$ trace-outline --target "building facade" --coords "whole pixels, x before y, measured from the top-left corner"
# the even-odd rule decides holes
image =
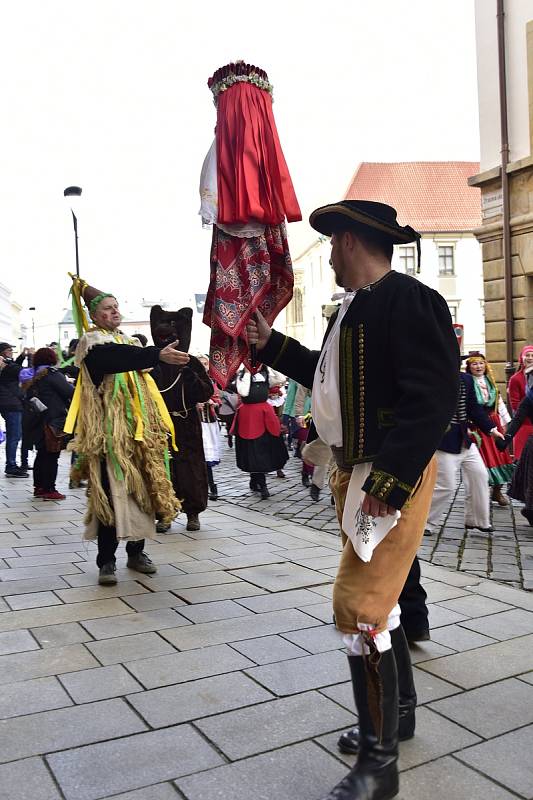
[[[476,20],[481,158],[479,173],[468,182],[481,189],[482,221],[475,233],[482,246],[486,324],[487,355],[496,367],[498,380],[504,382],[506,365],[509,372],[517,364],[519,353],[524,344],[533,342],[533,3],[529,0],[505,0],[503,20],[505,55],[499,57],[498,36],[497,0],[476,0]],[[508,221],[505,214],[502,178],[502,149],[507,152],[502,136],[501,113],[507,105],[507,114],[503,114],[507,129],[508,155],[504,173],[507,179],[510,205]],[[504,62],[506,73],[506,104],[501,102],[499,87],[500,68]],[[510,231],[510,252],[505,259],[504,227]],[[510,299],[506,302],[506,268],[511,288]]]
[[[484,304],[481,248],[473,232],[481,222],[479,191],[468,187],[467,179],[479,170],[478,162],[425,162],[373,163],[365,162],[358,166],[344,199],[354,198],[388,203],[397,209],[400,224],[409,224],[422,234],[420,272],[417,272],[416,244],[394,246],[392,269],[412,275],[441,293],[448,303],[453,321],[464,327],[463,352],[484,348]],[[319,347],[329,318],[336,306],[335,294],[339,291],[329,264],[330,246],[328,237],[318,236],[294,261],[295,282],[294,297],[286,312],[286,329],[289,334],[312,347]]]

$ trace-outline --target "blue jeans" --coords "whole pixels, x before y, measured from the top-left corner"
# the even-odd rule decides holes
[[[6,424],[6,470],[17,467],[16,458],[18,445],[21,439],[22,433],[22,411],[5,411],[1,412]]]

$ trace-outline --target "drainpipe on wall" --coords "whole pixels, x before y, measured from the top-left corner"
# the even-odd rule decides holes
[[[508,380],[514,371],[513,360],[513,320],[512,293],[512,269],[511,246],[509,181],[507,166],[509,162],[509,147],[508,124],[506,70],[505,31],[505,19],[504,0],[497,0],[498,67],[499,73],[500,118],[501,136],[501,175],[503,210],[503,251],[504,273],[506,330],[506,361],[505,372]]]

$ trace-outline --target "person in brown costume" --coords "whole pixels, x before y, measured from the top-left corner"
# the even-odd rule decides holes
[[[457,405],[459,353],[445,299],[413,277],[390,270],[394,243],[416,242],[419,251],[420,235],[409,226],[399,225],[395,208],[382,203],[351,199],[321,207],[311,214],[310,225],[322,235],[331,236],[331,263],[337,284],[346,290],[339,310],[332,316],[320,351],[310,351],[298,342],[272,329],[258,311],[247,326],[248,344],[257,346],[259,360],[312,390],[312,425],[307,442],[319,438],[331,447],[336,466],[329,477],[342,535],[343,549],[333,591],[333,604],[336,627],[344,634],[359,724],[357,764],[323,800],[391,800],[399,793],[398,752],[400,714],[408,713],[414,729],[415,690],[406,638],[400,620],[398,600],[424,532],[436,475],[435,451]],[[409,707],[401,700],[408,689]]]
[[[178,451],[173,453],[171,464],[171,477],[175,493],[187,516],[187,531],[200,531],[199,514],[206,509],[208,497],[208,481],[203,448],[201,422],[195,404],[207,402],[213,394],[213,386],[203,366],[197,358],[190,356],[187,366],[181,367],[162,363],[154,370],[153,375],[172,418]],[[178,340],[180,351],[187,352],[190,346],[192,323],[192,309],[187,307],[174,311],[165,311],[159,304],[151,308],[150,321],[152,337],[156,346],[163,347],[170,342]],[[171,526],[160,521],[157,525],[157,532],[166,532]]]

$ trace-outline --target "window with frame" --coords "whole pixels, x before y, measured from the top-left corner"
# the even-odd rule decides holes
[[[457,314],[458,310],[457,305],[448,304],[448,307],[451,315],[452,321],[455,325],[457,322]]]
[[[399,254],[400,264],[403,270],[406,274],[413,275],[415,274],[416,267],[415,258],[415,247],[400,247]]]
[[[454,249],[453,245],[439,245],[438,248],[439,275],[455,275]]]

